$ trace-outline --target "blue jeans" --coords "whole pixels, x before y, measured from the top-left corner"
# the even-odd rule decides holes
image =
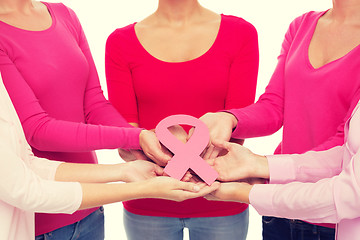
[[[127,236],[129,240],[183,240],[183,228],[189,228],[189,238],[195,240],[230,240],[234,239],[239,240],[245,240],[247,235],[249,219],[249,211],[247,208],[245,211],[239,214],[225,217],[212,217],[190,218],[155,217],[151,216],[145,216],[134,214],[124,210],[124,223]]]
[[[315,225],[305,222],[298,220],[293,220],[281,218],[271,217],[264,216],[262,220],[263,226],[263,240],[335,240],[335,229]]]
[[[73,224],[65,226],[48,233],[42,235],[36,236],[35,240],[104,240],[104,208],[100,206],[100,208],[83,219]]]

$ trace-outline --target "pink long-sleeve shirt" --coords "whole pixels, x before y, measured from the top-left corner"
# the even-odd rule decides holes
[[[97,163],[96,156],[93,150],[107,148],[139,148],[139,138],[140,129],[120,127],[129,125],[103,96],[95,66],[84,34],[80,24],[74,12],[62,4],[44,3],[47,7],[52,19],[52,25],[44,31],[30,31],[17,28],[0,21],[0,68],[5,86],[8,91],[24,130],[26,138],[36,156],[62,161],[82,163]],[[75,222],[81,220],[96,209],[77,211],[74,215],[36,214],[36,236]]]
[[[325,222],[337,223],[336,239],[341,240],[355,240],[359,239],[360,233],[360,209],[359,205],[360,201],[360,143],[360,104],[358,104],[351,118],[345,125],[345,137],[346,141],[344,145],[335,147],[329,150],[317,152],[315,151],[310,151],[302,155],[277,155],[268,157],[270,176],[270,184],[262,185],[255,185],[250,193],[250,202],[260,214],[264,215],[291,218],[295,218],[318,223]]]
[[[245,108],[230,110],[238,118],[238,124],[233,134],[234,138],[247,138],[268,135],[274,133],[283,126],[283,133],[282,142],[275,153],[289,154],[294,153],[303,153],[310,150],[325,150],[344,143],[344,125],[360,98],[360,46],[357,47],[344,56],[319,68],[314,68],[309,61],[308,48],[318,20],[326,12],[309,12],[293,20],[285,36],[277,66],[265,92],[256,103]]]
[[[73,213],[79,208],[82,198],[82,190],[79,183],[61,182],[55,182],[54,179],[57,167],[61,162],[48,160],[35,157],[32,153],[30,147],[26,141],[20,122],[0,77],[0,174],[0,211],[1,215],[0,220],[0,239],[5,240],[34,240],[35,234],[34,211],[38,212],[59,213]]]

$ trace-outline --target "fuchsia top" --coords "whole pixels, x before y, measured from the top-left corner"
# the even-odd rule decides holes
[[[263,184],[255,185],[250,193],[250,202],[260,214],[281,217],[296,218],[314,222],[328,222],[337,223],[336,240],[355,240],[359,239],[360,231],[360,210],[359,206],[360,198],[360,113],[359,104],[354,112],[352,117],[345,126],[345,135],[346,143],[342,146],[338,146],[326,151],[317,152],[310,151],[302,155],[277,155],[268,157],[270,174],[270,184]]]
[[[74,12],[62,4],[44,3],[48,8],[52,18],[52,26],[44,31],[26,31],[0,21],[0,68],[5,86],[10,96],[22,124],[27,140],[32,147],[35,155],[41,157],[68,162],[87,163],[96,163],[97,159],[93,150],[107,148],[139,148],[139,137],[140,129],[118,127],[123,126],[130,127],[127,123],[103,96],[95,66],[85,37],[80,24]],[[75,222],[85,217],[96,209],[77,211],[74,215],[36,214],[36,236]]]
[[[309,61],[308,48],[318,20],[325,12],[309,12],[295,19],[291,24],[286,34],[278,60],[278,64],[267,88],[256,104],[242,109],[230,110],[238,118],[238,125],[233,134],[234,138],[245,138],[262,136],[271,134],[283,127],[283,137],[282,142],[275,153],[303,153],[310,150],[325,150],[344,143],[344,125],[359,100],[360,94],[360,48],[357,47],[344,56],[319,68],[315,69]]]
[[[257,34],[255,28],[243,19],[237,17],[222,15],[220,27],[216,40],[208,51],[199,57],[189,61],[173,63],[161,61],[152,56],[143,48],[136,35],[133,24],[114,31],[108,38],[106,50],[106,72],[109,96],[110,101],[129,122],[136,122],[142,127],[149,129],[154,129],[158,122],[169,115],[180,114],[187,114],[198,118],[207,112],[212,112],[227,108],[238,108],[246,106],[254,102],[258,64],[258,53]],[[207,201],[204,197],[182,202],[178,202],[155,199],[150,199],[129,201],[124,203],[125,208],[132,213],[144,215],[172,217],[205,217],[233,215],[241,212],[246,209],[248,205],[236,203]]]

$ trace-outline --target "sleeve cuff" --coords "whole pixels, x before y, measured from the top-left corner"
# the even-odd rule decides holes
[[[239,138],[237,136],[241,135],[240,134],[240,128],[238,127],[239,125],[238,123],[237,126],[233,129],[232,136],[230,137],[237,139]],[[233,110],[223,110],[222,112],[230,113],[230,114],[234,115],[234,116],[237,120],[239,123],[239,119],[236,114]]]
[[[258,184],[254,185],[250,192],[249,199],[250,203],[260,215],[267,216],[276,216],[276,212],[273,205],[273,196],[275,188],[275,185],[267,184]]]
[[[141,150],[140,141],[140,136],[139,136],[142,130],[145,130],[142,128],[133,128],[128,131],[131,131],[132,135],[128,140],[128,145],[127,149],[130,149]]]
[[[39,158],[34,156],[30,159],[30,168],[39,176],[44,179],[49,180],[54,180],[58,166],[64,162],[58,161],[54,161],[43,158]]]
[[[268,160],[269,167],[270,179],[269,183],[272,184],[279,184],[288,183],[294,181],[296,176],[295,172],[294,167],[293,161],[290,155],[268,155],[270,156],[266,156]]]

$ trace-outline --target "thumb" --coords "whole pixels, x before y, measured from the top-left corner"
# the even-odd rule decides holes
[[[211,143],[216,147],[222,149],[226,149],[224,150],[230,151],[231,145],[231,143],[226,141],[221,141],[215,140]]]
[[[154,164],[154,170],[157,176],[162,176],[164,173],[164,169],[158,165]]]
[[[197,184],[189,182],[181,182],[180,180],[179,185],[179,189],[191,192],[195,192],[195,193],[200,191],[200,187]]]
[[[195,128],[193,126],[189,131],[187,137],[186,141],[187,140],[188,141],[190,139],[194,132]]]

